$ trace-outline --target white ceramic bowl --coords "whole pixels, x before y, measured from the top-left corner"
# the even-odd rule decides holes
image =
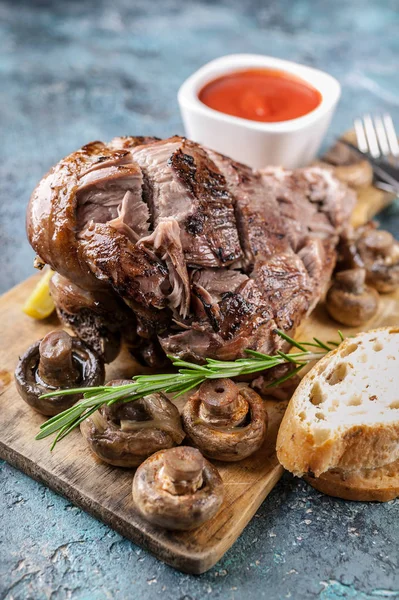
[[[262,55],[237,54],[222,57],[206,64],[187,79],[179,89],[178,99],[187,137],[202,144],[255,168],[260,168],[269,165],[281,165],[288,168],[294,168],[308,164],[315,158],[329,125],[340,96],[340,83],[327,73],[289,61]],[[199,100],[198,93],[206,83],[224,74],[237,70],[261,67],[281,70],[295,75],[309,83],[321,93],[322,100],[318,107],[304,116],[287,121],[267,123],[248,120],[225,114],[208,107]]]

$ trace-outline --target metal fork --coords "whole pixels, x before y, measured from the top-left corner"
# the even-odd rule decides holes
[[[354,120],[354,127],[357,139],[357,144],[360,151],[365,153],[369,153],[373,158],[378,159],[383,157],[387,159],[391,162],[396,162],[399,156],[399,144],[392,118],[389,114],[372,118],[370,114],[366,114],[362,119],[359,118]]]
[[[358,118],[354,120],[354,125],[357,141],[358,150],[368,158],[373,167],[377,179],[375,186],[387,192],[399,194],[399,144],[392,118],[389,114],[372,118],[369,113],[362,118]]]

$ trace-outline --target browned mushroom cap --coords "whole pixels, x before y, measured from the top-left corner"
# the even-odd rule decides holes
[[[228,461],[237,461],[247,457],[257,450],[262,444],[265,438],[267,429],[267,417],[261,397],[248,387],[239,387],[229,379],[219,379],[206,381],[193,396],[192,395],[184,407],[182,415],[184,428],[193,445],[201,450],[204,455],[217,460]]]
[[[361,267],[366,269],[366,282],[381,293],[390,293],[399,287],[399,243],[388,231],[378,230],[376,222],[370,222],[354,230],[349,229],[347,233],[342,237],[339,248],[338,270]]]
[[[223,484],[220,476],[216,468],[203,458],[202,454],[194,448],[181,446],[176,448],[160,451],[149,458],[137,469],[133,482],[133,499],[138,510],[145,519],[158,526],[173,530],[187,530],[194,529],[213,517],[218,511],[223,501]]]
[[[362,228],[356,243],[357,250],[367,272],[367,282],[374,287],[381,293],[388,293],[394,291],[399,285],[399,243],[389,232],[382,230],[378,230],[371,226]]]
[[[88,387],[102,385],[105,377],[103,360],[81,340],[72,337],[63,330],[49,332],[42,340],[31,345],[19,360],[15,373],[15,379],[18,391],[21,396],[29,405],[42,414],[50,416],[57,414],[73,405],[81,396],[81,394],[40,398],[41,395],[73,387]]]
[[[331,317],[340,323],[350,326],[358,326],[363,324],[375,315],[378,309],[379,299],[378,292],[365,284],[366,272],[364,268],[357,268],[338,272],[335,281],[327,293],[326,302],[326,307]]]
[[[339,180],[356,189],[367,187],[371,185],[373,181],[373,171],[369,162],[360,158],[357,153],[343,143],[338,142],[323,156],[322,160],[334,166],[334,173]]]
[[[162,449],[170,448],[182,442],[185,436],[181,423],[179,412],[175,405],[162,394],[158,393],[130,402],[120,401],[110,406],[105,405],[81,423],[81,431],[91,449],[97,457],[106,462],[115,466],[130,467],[136,467],[153,453]],[[106,385],[117,386],[131,384],[131,380],[113,380]]]

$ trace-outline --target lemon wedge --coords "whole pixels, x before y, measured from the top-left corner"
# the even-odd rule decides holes
[[[43,319],[49,316],[55,308],[54,302],[50,295],[49,288],[49,281],[54,273],[51,269],[45,270],[39,281],[25,303],[22,308],[23,312],[34,319]]]

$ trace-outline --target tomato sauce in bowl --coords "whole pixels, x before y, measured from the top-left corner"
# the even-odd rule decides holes
[[[278,122],[287,121],[301,117],[309,113],[319,106],[322,100],[322,96],[320,92],[307,82],[288,72],[273,69],[261,68],[253,68],[231,72],[208,82],[198,93],[198,99],[210,108],[223,113],[249,120],[261,122]]]

